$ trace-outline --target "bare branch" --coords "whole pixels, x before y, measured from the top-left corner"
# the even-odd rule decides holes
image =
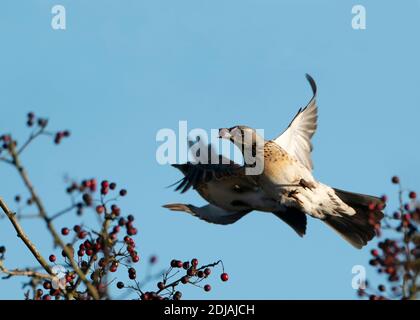
[[[48,279],[52,280],[53,278],[54,277],[49,274],[48,274],[37,272],[33,270],[28,269],[22,270],[18,269],[10,270],[5,267],[3,262],[4,261],[0,260],[0,271],[8,276],[4,277],[5,278],[9,278],[13,276],[24,276],[37,278],[42,279]]]

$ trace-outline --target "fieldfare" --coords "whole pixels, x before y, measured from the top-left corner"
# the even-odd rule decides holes
[[[317,128],[317,108],[316,101],[317,87],[311,76],[306,75],[313,92],[313,96],[305,108],[301,108],[283,133],[274,140],[266,140],[250,127],[240,125],[219,130],[219,138],[231,140],[244,154],[252,154],[264,162],[262,173],[255,175],[246,175],[246,169],[256,164],[245,161],[244,165],[239,165],[231,161],[227,164],[199,164],[187,163],[173,166],[183,171],[184,178],[180,181],[176,190],[186,191],[192,187],[205,199],[209,202],[209,205],[199,208],[191,205],[181,204],[169,204],[164,207],[177,211],[184,211],[210,222],[221,224],[231,224],[253,210],[271,212],[288,224],[302,237],[306,231],[306,214],[321,220],[331,227],[353,246],[360,249],[375,236],[375,230],[383,216],[384,203],[377,197],[345,191],[333,188],[318,181],[312,175],[313,166],[311,156],[312,146],[311,139]]]

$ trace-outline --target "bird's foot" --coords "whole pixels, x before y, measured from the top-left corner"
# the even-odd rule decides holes
[[[314,183],[306,181],[307,180],[302,179],[299,181],[299,185],[305,189],[307,189],[311,190],[315,188],[316,187]]]
[[[298,195],[299,193],[297,189],[292,189],[290,192],[289,190],[288,197],[293,199],[300,205],[302,205],[302,201],[298,198]]]

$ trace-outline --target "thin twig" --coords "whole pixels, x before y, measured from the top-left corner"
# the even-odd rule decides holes
[[[15,215],[8,207],[0,196],[0,206],[3,211],[10,221],[14,227],[17,233],[17,236],[21,239],[37,260],[47,273],[51,275],[55,275],[54,274],[50,267],[45,259],[37,249],[26,234],[20,224]]]
[[[0,271],[8,275],[3,278],[9,278],[13,276],[24,276],[42,279],[53,279],[53,275],[37,272],[29,269],[21,270],[23,269],[18,269],[10,270],[5,267],[2,260],[0,260]]]

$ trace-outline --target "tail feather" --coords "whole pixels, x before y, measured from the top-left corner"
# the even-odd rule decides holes
[[[332,216],[328,216],[324,221],[337,232],[347,241],[355,247],[359,249],[366,245],[376,234],[375,225],[379,224],[384,215],[382,211],[385,205],[381,199],[377,197],[350,192],[337,189],[334,190],[337,196],[344,202],[355,210],[356,214],[352,215]]]

